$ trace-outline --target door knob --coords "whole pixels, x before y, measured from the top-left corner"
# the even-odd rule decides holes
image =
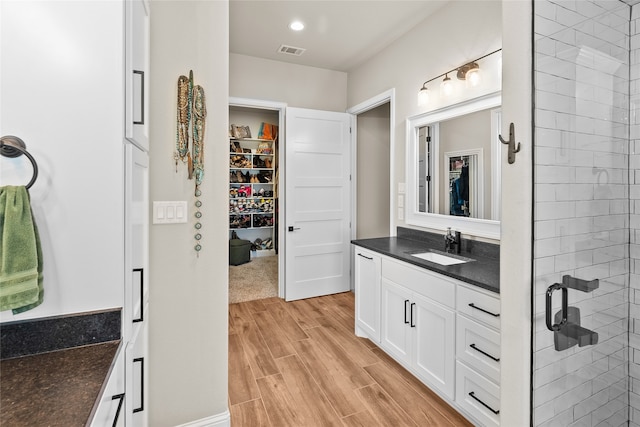
[[[297,227],[289,226],[288,229],[289,232],[293,232],[294,230],[298,230],[301,228]]]

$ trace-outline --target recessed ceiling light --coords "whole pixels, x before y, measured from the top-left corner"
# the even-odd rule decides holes
[[[304,29],[304,24],[300,21],[294,21],[289,24],[289,28],[294,31],[300,31]]]

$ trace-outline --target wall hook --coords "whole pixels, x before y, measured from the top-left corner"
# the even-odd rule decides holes
[[[515,123],[511,122],[509,128],[509,140],[506,142],[500,134],[499,137],[500,141],[504,144],[508,144],[508,163],[512,165],[515,161],[515,154],[519,152],[521,147],[520,143],[518,142],[516,147],[515,137],[515,133],[514,124]]]

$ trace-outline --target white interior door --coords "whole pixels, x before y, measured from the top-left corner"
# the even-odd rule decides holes
[[[350,184],[350,118],[349,114],[294,108],[286,108],[286,149],[285,172],[286,189],[285,228],[286,237],[285,298],[288,301],[348,291],[350,287],[350,213],[351,207]]]

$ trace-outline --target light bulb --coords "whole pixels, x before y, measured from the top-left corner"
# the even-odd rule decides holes
[[[466,80],[468,85],[472,87],[476,87],[480,85],[481,81],[481,73],[479,68],[475,68],[470,70],[466,73]]]
[[[442,82],[441,85],[441,93],[445,96],[450,96],[453,92],[453,84],[452,80],[447,76],[449,75],[445,75],[445,77]]]
[[[423,86],[420,90],[418,96],[418,106],[424,106],[428,104],[429,100],[429,93],[427,88],[423,84]]]

